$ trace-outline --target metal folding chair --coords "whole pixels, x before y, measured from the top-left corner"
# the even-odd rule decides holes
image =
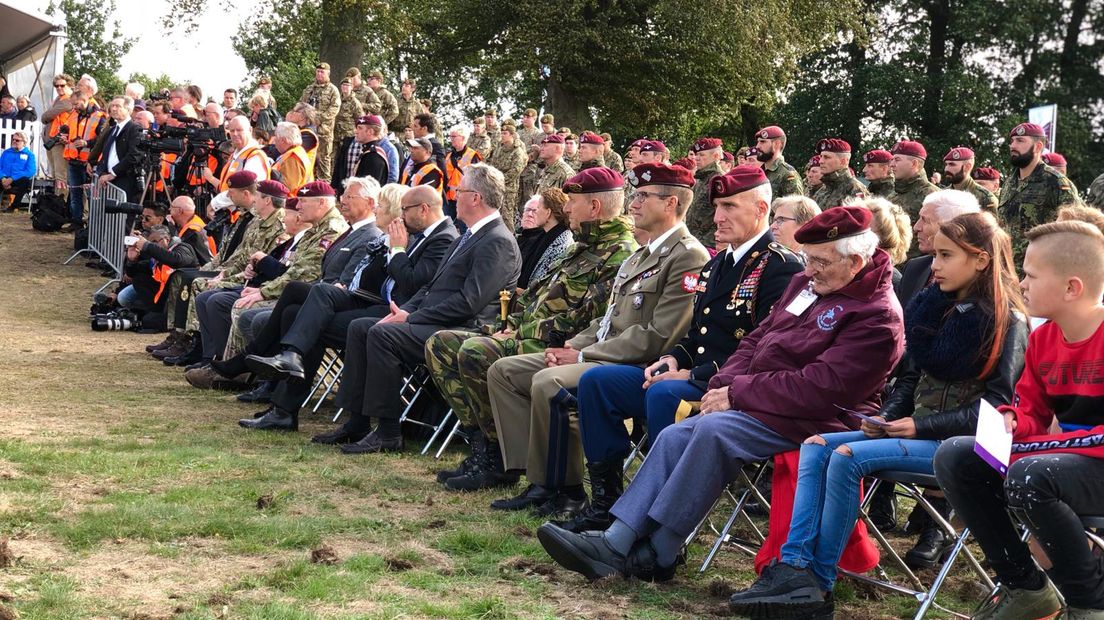
[[[310,405],[312,399],[322,390],[311,409],[311,413],[317,413],[325,399],[336,390],[339,385],[344,366],[341,350],[327,349],[324,355],[322,364],[319,368],[311,390],[301,406],[306,407]],[[339,418],[344,409],[339,408],[333,419],[334,423]]]
[[[923,495],[923,489],[939,489],[938,483],[933,475],[893,471],[883,471],[873,474],[874,481],[865,494],[863,503],[860,507],[860,516],[870,533],[877,541],[883,553],[883,559],[875,569],[878,578],[841,570],[841,574],[872,585],[915,598],[920,605],[913,618],[917,620],[924,618],[933,607],[957,617],[968,618],[965,614],[944,607],[935,602],[938,593],[960,554],[965,555],[966,561],[987,587],[994,588],[993,583],[966,544],[969,538],[969,529],[964,527],[960,532],[940,514]],[[931,516],[932,520],[955,542],[930,585],[926,586],[908,566],[872,522],[867,513],[867,507],[878,486],[884,483],[893,483],[897,485],[898,493],[910,497]],[[901,584],[891,579],[884,566],[887,556],[894,567],[902,572],[909,584]]]
[[[700,525],[687,539],[687,544],[695,538],[703,526],[707,525],[717,536],[698,571],[703,573],[708,569],[724,544],[729,543],[753,557],[766,538],[765,534],[745,510],[751,498],[755,498],[769,512],[770,504],[757,488],[757,484],[770,468],[773,458],[744,466],[736,481],[729,485]],[[710,520],[710,516],[724,500],[726,496],[734,505],[732,513],[719,531]],[[752,539],[737,538],[732,531],[737,521],[742,518],[748,524]]]
[[[421,364],[412,370],[408,368],[406,376],[400,390],[400,397],[405,405],[399,421],[416,425],[430,430],[431,435],[420,453],[423,456],[427,454],[440,435],[448,428],[450,420],[455,415],[451,407],[436,424],[423,421],[411,417],[415,404],[426,394],[432,391],[430,372],[426,366]]]

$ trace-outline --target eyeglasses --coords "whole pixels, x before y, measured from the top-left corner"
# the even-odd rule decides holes
[[[777,223],[780,225],[786,222],[797,222],[797,219],[795,218],[783,216],[775,216],[772,223]]]
[[[54,84],[54,88],[63,88],[67,86],[67,83],[62,83],[58,84]]]
[[[481,192],[474,190],[459,188],[456,191],[458,194],[465,193],[479,194]]]
[[[664,198],[670,196],[667,194],[639,190],[632,193],[630,197],[631,202],[642,201],[652,197]]]
[[[824,270],[836,263],[841,262],[848,257],[838,257],[840,258],[830,260],[817,257],[807,257],[807,265],[818,271]]]
[[[151,221],[155,219],[156,219],[156,217],[152,215],[142,215],[141,218],[144,221]]]
[[[15,143],[22,143],[25,141],[21,138],[12,138],[11,142],[14,144]]]
[[[428,203],[421,202],[417,204],[406,206],[401,206],[401,211],[404,212],[410,209],[418,208],[424,206],[428,207]]]

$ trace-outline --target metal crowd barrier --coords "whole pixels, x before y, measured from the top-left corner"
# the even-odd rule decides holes
[[[93,182],[90,189],[85,191],[89,195],[87,235],[87,247],[77,251],[62,264],[68,264],[82,254],[89,253],[99,257],[115,273],[114,277],[94,292],[99,293],[112,284],[120,281],[123,271],[125,256],[124,237],[126,233],[127,214],[123,213],[106,213],[106,206],[109,201],[118,204],[126,202],[127,198],[125,191],[110,183],[100,185]]]

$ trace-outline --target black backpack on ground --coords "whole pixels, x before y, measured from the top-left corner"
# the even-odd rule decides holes
[[[70,220],[68,204],[58,195],[44,192],[38,196],[36,204],[32,205],[30,212],[31,216],[31,224],[34,230],[45,232],[56,232]]]

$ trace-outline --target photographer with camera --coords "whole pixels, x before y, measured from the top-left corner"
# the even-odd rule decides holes
[[[145,328],[164,329],[165,319],[164,313],[166,285],[173,270],[198,266],[197,256],[191,246],[174,237],[167,226],[161,225],[151,228],[147,237],[129,236],[123,241],[127,246],[124,275],[131,282],[117,293],[117,301],[119,305],[135,313]]]
[[[96,166],[97,184],[101,186],[110,183],[125,191],[128,202],[138,202],[141,196],[142,187],[138,177],[138,169],[142,156],[137,146],[142,134],[142,128],[136,123],[131,121],[134,103],[130,97],[121,96],[111,99],[108,108],[108,113],[115,125],[109,128],[99,154],[99,160]]]
[[[196,213],[196,204],[190,196],[178,196],[172,202],[169,209],[169,217],[177,231],[177,235],[183,243],[192,247],[199,263],[206,264],[211,260],[216,251],[215,243],[207,234],[205,228],[206,224]]]
[[[89,184],[89,167],[90,155],[97,138],[107,125],[107,115],[97,106],[84,89],[76,89],[69,98],[74,108],[68,119],[67,132],[58,134],[65,145],[63,155],[68,163],[69,204],[71,221],[69,231],[73,231],[83,228],[85,189]]]
[[[219,177],[214,176],[214,171],[208,166],[203,172],[203,179],[216,188],[217,192],[221,193],[229,188],[229,177],[240,171],[248,171],[253,173],[259,181],[268,179],[270,174],[270,165],[260,146],[252,139],[250,123],[244,116],[238,116],[228,123],[226,130],[231,145],[234,150],[226,164],[223,168]]]

